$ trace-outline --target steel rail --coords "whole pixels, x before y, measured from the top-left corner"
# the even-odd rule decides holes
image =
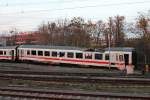
[[[116,77],[128,77],[128,78],[132,77],[130,78],[134,77],[143,78],[147,78],[138,74],[128,75],[128,76],[123,73],[108,72],[98,72],[100,73],[96,72],[97,73],[91,72],[71,72],[57,71],[35,71],[21,70],[0,70],[0,74],[26,74],[30,75],[28,74],[35,75],[56,75],[71,76],[97,76],[101,77],[101,76]]]
[[[150,79],[146,78],[148,79],[138,78],[127,78],[111,77],[98,77],[82,76],[71,76],[55,75],[35,75],[19,74],[0,74],[0,78],[7,79],[19,79],[26,80],[41,81],[49,81],[64,82],[76,82],[91,83],[113,83],[128,84],[138,84],[147,85],[145,84],[149,85],[150,81]]]
[[[77,100],[86,99],[88,98],[89,100],[94,99],[92,100],[99,98],[113,98],[128,99],[132,99],[130,100],[135,99],[133,100],[137,99],[142,100],[140,99],[144,100],[148,100],[150,99],[150,95],[142,94],[136,94],[122,93],[118,93],[102,92],[93,92],[81,91],[77,91],[61,90],[50,90],[40,89],[24,88],[4,87],[0,87],[0,95],[5,96],[21,97],[32,98],[49,99],[53,99],[51,98],[55,99],[57,98],[59,100]]]

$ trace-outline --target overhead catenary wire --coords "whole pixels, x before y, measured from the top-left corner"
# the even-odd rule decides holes
[[[56,22],[60,20],[65,20],[66,19],[70,20],[70,18],[65,17],[61,18],[49,17],[45,17],[45,20],[39,22],[42,22],[38,24],[40,24],[49,22],[53,22],[56,21]],[[0,26],[7,26],[8,24],[7,23],[11,24],[9,25],[19,24],[26,24],[32,26],[33,25],[32,22],[19,22],[15,20],[16,21],[9,21],[11,22],[8,21],[4,23],[0,23]],[[101,20],[99,17],[94,17],[90,18],[92,17],[87,18],[81,17],[87,20],[85,21],[91,20],[91,19],[96,21]],[[39,18],[36,17],[29,16],[25,17],[25,18],[29,19],[27,18],[41,19],[43,18],[44,19],[43,17],[37,17]],[[134,18],[137,16],[129,16]],[[78,17],[80,17],[79,15]],[[16,19],[15,17],[14,19]],[[22,25],[20,25],[22,26],[24,26]],[[20,17],[21,17],[21,16],[20,15]],[[73,17],[72,16],[72,18],[73,18]],[[27,25],[24,25],[25,26]]]
[[[50,12],[54,11],[69,10],[80,9],[89,8],[93,8],[98,7],[96,8],[103,7],[118,6],[128,5],[141,4],[150,3],[150,1],[143,1],[139,2],[127,2],[121,3],[107,4],[100,4],[94,5],[84,6],[70,7],[63,8],[51,9],[36,10],[30,10],[28,11],[22,10],[18,12],[8,13],[1,13],[1,15],[14,14],[19,14],[34,13],[41,13],[48,12],[52,11]]]
[[[24,15],[30,13],[31,13],[32,16],[32,13],[43,13],[48,12],[46,13],[58,11],[69,10],[75,10],[89,8],[96,8],[105,7],[103,8],[107,7],[111,7],[122,6],[126,6],[130,5],[139,4],[140,5],[141,3],[141,5],[146,3],[150,3],[150,1],[142,1],[140,2],[128,2],[120,3],[106,4],[102,4],[92,5],[84,6],[70,7],[63,8],[51,9],[36,10],[23,11],[25,10],[23,10],[18,12],[10,13],[0,13],[1,17],[3,15],[14,15],[15,16],[17,14]],[[34,26],[30,23],[29,22],[27,26],[32,26]],[[30,16],[23,16],[25,19],[26,17],[30,18]],[[15,25],[18,26],[25,26],[27,25]],[[14,23],[18,24],[15,22],[15,21],[11,23],[13,24]],[[50,19],[52,18],[47,18]],[[10,26],[12,26],[11,24]]]
[[[66,1],[59,0],[55,1],[57,0],[53,1],[49,1],[45,0],[47,1],[42,0],[42,2],[40,1],[41,2],[37,2],[23,3],[17,3],[13,4],[15,3],[11,3],[5,2],[7,3],[0,4],[0,7],[6,7],[19,6],[23,6],[36,5],[47,4],[51,4],[64,3],[68,3],[81,2],[87,2],[92,0],[89,0],[64,0]],[[93,3],[94,0],[93,0],[92,1]],[[98,0],[95,0],[96,2]]]

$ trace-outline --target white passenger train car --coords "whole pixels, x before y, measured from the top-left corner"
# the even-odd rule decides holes
[[[112,67],[117,68],[121,70],[123,70],[127,67],[125,66],[136,66],[136,53],[134,49],[132,48],[121,47],[119,48],[117,47],[108,49],[100,50],[96,49],[92,50],[84,48],[71,47],[67,46],[51,46],[33,45],[22,45],[20,46],[14,46],[4,47],[0,47],[0,60],[4,60],[19,61],[17,60],[24,61],[36,61],[40,62],[57,63],[61,63],[74,64],[83,65],[94,66],[103,67],[107,67],[111,68]]]
[[[106,66],[108,62],[109,61],[104,60],[103,52],[97,52],[85,51],[85,49],[81,48],[74,47],[62,46],[36,46],[38,45],[31,46],[23,45],[25,46],[21,46],[18,48],[19,52],[19,59],[22,60],[29,60],[45,62],[58,63],[63,63],[76,64],[87,65],[102,66]]]
[[[112,48],[108,49],[110,48],[105,49],[105,54],[110,54],[110,61],[109,59],[111,66],[112,67],[116,67],[121,70],[125,69],[127,65],[128,66],[136,67],[137,60],[137,56],[136,52],[134,48],[131,48],[127,47],[129,48],[125,47],[113,47],[115,48]]]
[[[17,46],[8,46],[4,47],[0,47],[0,60],[15,60],[17,55],[16,54],[16,50]]]
[[[65,46],[50,46],[32,45],[23,45],[18,47],[18,59],[21,60],[26,60],[43,62],[58,63],[65,63],[72,64],[87,65],[103,67],[113,67],[117,68],[121,70],[125,69],[126,65],[131,65],[135,66],[136,64],[136,55],[133,48],[110,48],[110,50],[107,49],[103,51],[99,51],[95,50],[94,51],[90,51],[84,48],[71,47]]]

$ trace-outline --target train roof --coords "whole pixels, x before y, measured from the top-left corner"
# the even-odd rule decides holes
[[[77,50],[82,51],[86,49],[84,48],[82,48],[70,46],[59,46],[45,45],[22,45],[18,47],[21,48],[32,48],[45,49],[54,49],[67,50]]]
[[[45,45],[20,45],[19,48],[33,48],[44,49],[42,48],[47,49],[53,49],[68,50],[75,50],[84,51],[99,52],[109,51],[109,48],[101,49],[92,49],[82,48],[70,46],[59,46]],[[130,52],[135,51],[135,49],[131,47],[112,47],[111,46],[110,51],[119,51]],[[0,46],[0,49],[14,49],[18,46]]]
[[[0,46],[0,49],[14,49],[18,46]]]
[[[130,47],[112,47],[111,46],[110,51],[118,51],[131,52],[135,50],[134,48]],[[109,51],[109,48],[106,48],[105,51]]]

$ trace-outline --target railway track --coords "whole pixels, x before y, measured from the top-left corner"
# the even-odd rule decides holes
[[[148,78],[133,78],[129,77],[131,78],[125,77],[104,77],[94,76],[95,73],[91,74],[91,76],[87,74],[87,77],[86,75],[82,73],[83,74],[79,73],[59,73],[61,72],[57,73],[51,73],[43,74],[43,72],[41,72],[41,74],[33,72],[29,72],[11,71],[13,72],[8,71],[8,73],[4,73],[7,71],[2,71],[4,72],[0,72],[0,78],[7,79],[19,79],[26,80],[43,81],[48,81],[65,82],[78,82],[82,83],[80,82],[87,83],[112,83],[129,84],[140,84],[145,85],[143,84],[147,85],[150,83],[150,79]]]
[[[112,76],[104,77],[104,73],[102,76],[100,73],[85,73],[77,72],[79,73],[65,72],[53,72],[33,71],[29,71],[21,70],[15,71],[9,70],[11,71],[4,70],[0,70],[0,79],[6,79],[4,80],[14,79],[25,80],[29,80],[37,82],[41,81],[46,82],[56,82],[60,83],[64,82],[81,83],[88,83],[92,84],[97,83],[102,83],[119,84],[117,85],[126,84],[132,84],[129,86],[140,85],[145,86],[149,86],[150,80],[149,78],[144,78],[140,76],[141,77],[123,76],[119,77],[114,75],[112,78]],[[17,88],[12,85],[14,87],[0,87],[0,96],[7,97],[8,97],[29,98],[41,100],[57,99],[58,100],[94,100],[109,99],[118,100],[122,99],[127,100],[125,99],[134,100],[150,100],[149,90],[148,92],[146,92],[142,93],[138,92],[135,94],[134,94],[127,92],[126,93],[122,92],[118,92],[117,89],[114,93],[106,92],[81,92],[80,89],[77,91],[72,92],[71,90],[67,91],[61,90],[60,91],[37,89],[25,88],[24,86],[19,88]],[[7,86],[12,86],[10,85],[9,85]]]
[[[134,78],[132,77],[139,78],[145,78],[147,77],[140,75],[142,74],[138,74],[126,75],[126,74],[122,72],[118,73],[114,72],[98,72],[100,73],[96,72],[75,72],[69,71],[71,72],[67,71],[68,72],[62,71],[36,71],[22,70],[0,70],[0,74],[21,74],[36,75],[56,75],[71,76],[90,76],[88,77],[92,76],[101,77],[103,76],[108,77],[123,77]]]
[[[36,71],[22,70],[0,70],[0,74],[26,74],[30,75],[28,74],[33,75],[56,75],[71,76],[112,76],[110,77],[117,76],[123,76],[126,75],[122,73],[108,72],[110,73],[106,72],[101,73],[89,72],[72,72],[58,71]]]
[[[122,99],[135,100],[148,100],[150,99],[150,95],[148,95],[144,94],[146,95],[141,94],[143,95],[137,94],[130,94],[118,93],[102,92],[92,92],[80,91],[76,91],[60,90],[50,90],[40,89],[24,88],[8,87],[0,87],[0,96],[15,97],[28,98],[32,98],[44,100],[54,99],[61,100],[92,100],[109,99],[113,99],[117,100],[118,98],[118,100]]]

